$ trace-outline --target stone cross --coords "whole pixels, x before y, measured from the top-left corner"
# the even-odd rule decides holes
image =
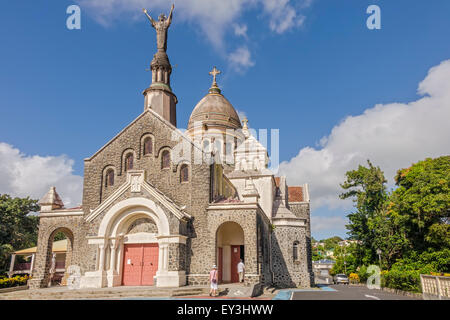
[[[248,127],[248,120],[245,116],[243,120],[242,121],[244,130],[245,129],[249,128]]]
[[[219,74],[221,74],[221,71],[219,70],[214,66],[213,70],[210,72],[208,73],[213,76],[213,86],[217,86],[216,77]]]
[[[138,175],[132,175],[131,178],[131,192],[140,192],[140,176]]]

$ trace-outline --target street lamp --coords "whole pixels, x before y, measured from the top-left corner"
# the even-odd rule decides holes
[[[382,251],[379,249],[377,249],[376,252],[377,253],[379,258],[379,263],[381,269],[381,255]]]

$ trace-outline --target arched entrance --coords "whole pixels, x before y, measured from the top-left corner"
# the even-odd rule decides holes
[[[45,281],[48,287],[58,285],[67,285],[67,279],[69,275],[67,272],[67,268],[71,265],[73,249],[73,235],[72,231],[65,227],[61,227],[54,230],[49,236],[46,255],[45,270],[47,277]]]
[[[239,276],[237,270],[237,265],[241,258],[245,263],[244,259],[245,255],[244,236],[243,230],[239,224],[231,221],[222,224],[217,230],[216,238],[217,256],[217,260],[219,275],[219,282],[226,283],[233,283],[239,281]]]
[[[132,217],[124,227],[125,235],[123,239],[122,279],[122,285],[127,286],[149,286],[154,285],[154,278],[158,269],[159,247],[156,238],[158,231],[156,224],[152,219],[146,216],[138,216]]]
[[[94,271],[86,272],[81,279],[81,288],[88,288],[111,287],[123,285],[155,285],[159,287],[176,287],[185,285],[186,281],[185,269],[179,268],[183,260],[176,258],[175,253],[186,244],[186,236],[178,234],[171,234],[168,217],[159,203],[144,197],[133,197],[119,202],[112,206],[103,217],[100,223],[97,236],[90,238],[87,243],[97,247],[97,264]]]

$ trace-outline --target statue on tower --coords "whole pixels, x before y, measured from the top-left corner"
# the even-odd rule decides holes
[[[168,17],[167,17],[163,14],[159,15],[158,21],[156,21],[148,14],[146,9],[143,9],[143,13],[144,12],[151,23],[151,25],[155,28],[157,35],[157,48],[159,52],[166,52],[167,48],[167,31],[170,26],[172,20],[172,16],[174,8],[174,4],[172,4],[171,10]]]

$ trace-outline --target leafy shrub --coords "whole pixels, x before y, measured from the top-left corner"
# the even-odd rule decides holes
[[[350,273],[349,278],[350,282],[353,283],[359,283],[359,278],[358,274],[354,273]]]
[[[421,292],[420,285],[420,270],[411,270],[391,269],[390,271],[382,272],[382,282],[383,286],[395,289],[414,292]]]
[[[6,278],[0,279],[0,288],[6,288],[18,286],[27,284],[27,281],[31,278],[27,275],[23,276],[17,275],[17,276],[10,278]]]
[[[365,282],[367,279],[369,275],[367,272],[367,267],[364,265],[360,267],[357,273],[358,276],[360,280],[360,282]]]

